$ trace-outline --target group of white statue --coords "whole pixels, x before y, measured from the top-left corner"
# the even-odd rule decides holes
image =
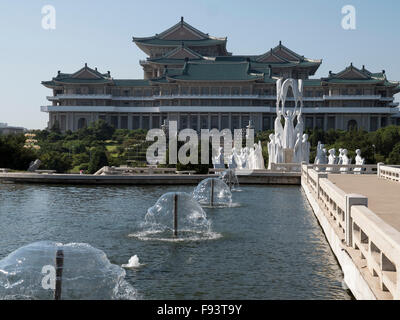
[[[314,164],[318,164],[341,165],[350,165],[353,159],[348,157],[348,150],[346,149],[339,148],[339,154],[340,155],[336,156],[336,150],[333,148],[328,150],[329,157],[326,150],[321,142],[318,142]],[[355,162],[356,165],[365,165],[365,159],[361,157],[361,151],[362,150],[358,149],[354,152],[356,153]],[[345,167],[341,167],[339,171],[344,172],[349,171],[349,168]],[[325,171],[332,171],[335,169],[332,167],[327,167]],[[361,168],[354,168],[354,171],[361,171]]]
[[[268,169],[271,169],[271,164],[292,163],[309,163],[310,151],[310,144],[307,134],[303,134],[304,128],[304,123],[302,118],[303,98],[303,81],[292,79],[278,79],[276,83],[277,98],[276,107],[276,118],[274,124],[274,134],[269,134],[268,152],[269,156],[268,165]],[[228,167],[231,169],[265,169],[262,153],[261,141],[252,148],[242,148],[239,152],[234,148],[229,156]],[[329,149],[329,157],[323,144],[318,142],[316,158],[313,164],[329,164],[350,165],[352,160],[347,156],[348,152],[347,149],[339,149],[339,154],[337,158],[335,149]],[[214,168],[225,168],[223,147],[221,147],[217,156],[213,158]],[[291,86],[294,100],[294,111],[288,110],[285,111],[285,107],[288,91]],[[361,152],[358,148],[356,151],[356,165],[362,165],[366,162],[361,156]],[[348,167],[342,167],[339,171],[349,171]],[[333,167],[328,167],[325,171],[333,171]],[[354,171],[361,171],[361,168],[355,168]],[[298,122],[294,125],[295,118]],[[282,117],[284,121],[284,125],[282,125]]]
[[[235,147],[232,148],[232,152],[229,156],[228,161],[228,168],[231,169],[242,170],[240,169],[253,170],[261,170],[265,169],[264,163],[264,159],[262,154],[262,150],[261,141],[259,143],[254,145],[254,147],[247,147],[241,148],[239,152],[237,151]],[[224,148],[220,147],[218,155],[212,159],[213,164],[215,168],[225,168],[224,159]]]
[[[277,96],[276,109],[276,113],[277,115],[274,124],[275,133],[269,136],[268,151],[269,154],[268,169],[271,169],[271,163],[300,163],[304,161],[309,164],[310,145],[307,134],[303,134],[304,128],[304,123],[302,118],[303,96],[303,80],[287,79],[284,82],[282,79],[278,79],[276,85]],[[290,109],[285,112],[285,105],[289,87],[291,87],[293,94],[295,107],[293,113]],[[297,123],[294,127],[294,120],[296,117]],[[282,126],[282,116],[284,119],[284,126]],[[299,103],[299,111],[297,108]]]

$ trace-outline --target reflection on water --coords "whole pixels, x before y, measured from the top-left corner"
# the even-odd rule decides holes
[[[147,211],[164,193],[174,191],[191,192],[195,186],[170,186],[146,187],[132,186],[106,187],[26,185],[0,184],[0,259],[22,246],[39,240],[51,240],[65,243],[76,242],[87,243],[104,251],[112,264],[123,265],[133,256],[138,255],[145,266],[126,270],[126,278],[144,299],[350,299],[348,292],[342,288],[342,274],[319,226],[299,188],[282,186],[242,186],[243,192],[233,193],[233,201],[241,206],[220,209],[204,208],[213,230],[221,236],[209,241],[159,241],[152,239],[148,241],[128,235],[143,233],[143,222]]]

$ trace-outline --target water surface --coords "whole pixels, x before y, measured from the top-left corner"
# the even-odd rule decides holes
[[[233,201],[241,206],[229,208],[204,208],[212,224],[212,230],[222,236],[211,240],[174,242],[158,241],[144,241],[128,235],[140,232],[146,211],[166,192],[176,191],[191,192],[195,186],[124,186],[112,187],[0,184],[0,259],[22,246],[39,240],[50,240],[64,243],[84,242],[104,251],[112,263],[120,265],[126,264],[131,256],[137,255],[144,266],[137,269],[127,270],[127,280],[136,288],[143,299],[350,299],[350,294],[342,287],[343,275],[316,220],[299,187],[275,186],[241,186],[243,192],[233,192]]]

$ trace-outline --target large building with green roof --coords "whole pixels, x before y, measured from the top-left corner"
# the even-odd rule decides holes
[[[226,50],[227,38],[219,38],[203,33],[181,19],[178,23],[161,33],[150,37],[133,37],[133,41],[148,57],[140,62],[144,75],[143,79],[119,79],[112,77],[110,72],[103,73],[86,65],[74,73],[59,72],[52,80],[41,83],[52,90],[53,94],[47,98],[52,104],[40,108],[49,114],[49,128],[57,123],[62,131],[80,129],[101,118],[120,129],[159,128],[164,121],[177,120],[179,128],[206,129],[237,129],[246,127],[251,119],[257,131],[271,129],[275,118],[276,78],[295,78],[304,80],[304,107],[303,112],[306,128],[337,129],[347,130],[350,126],[372,131],[391,124],[400,124],[399,104],[394,101],[394,95],[400,91],[400,83],[387,80],[385,71],[373,73],[364,67],[358,68],[352,65],[337,73],[330,72],[327,77],[313,78],[323,60],[310,59],[296,53],[281,43],[260,55],[234,55]],[[286,107],[294,107],[294,100],[289,98]]]

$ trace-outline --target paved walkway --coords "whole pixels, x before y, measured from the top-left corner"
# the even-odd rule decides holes
[[[364,175],[342,174],[329,174],[327,178],[345,192],[359,194],[368,197],[368,207],[383,220],[395,228],[400,232],[400,183],[382,179],[380,179],[375,175]]]

